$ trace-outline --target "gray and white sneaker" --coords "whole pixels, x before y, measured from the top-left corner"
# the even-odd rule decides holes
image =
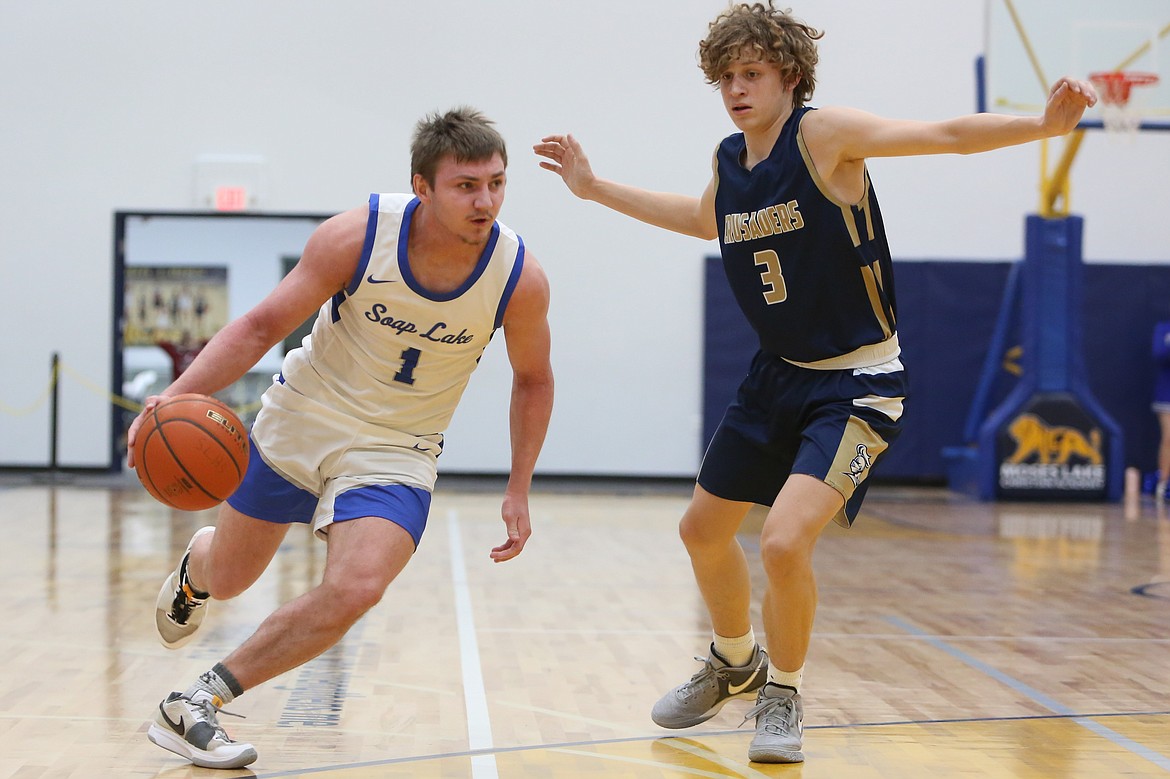
[[[197,690],[189,694],[173,692],[159,704],[157,713],[147,732],[148,739],[153,743],[189,760],[197,766],[222,769],[243,767],[257,760],[257,753],[251,744],[232,741],[218,721],[217,714],[222,711],[218,705],[219,701],[209,691]]]
[[[744,722],[756,717],[756,732],[749,747],[748,756],[751,761],[767,763],[796,763],[805,761],[802,750],[803,718],[803,709],[800,695],[789,688],[774,684],[767,684],[759,690],[756,704],[746,715]]]
[[[734,698],[750,699],[767,682],[768,660],[766,652],[757,645],[748,664],[740,667],[727,665],[716,653],[712,644],[708,658],[695,657],[705,666],[689,680],[671,690],[654,705],[651,714],[652,720],[661,727],[676,729],[700,724],[715,716],[728,701]]]
[[[191,549],[198,537],[214,531],[214,527],[208,526],[200,529],[194,534],[176,570],[171,573],[164,582],[156,601],[156,627],[162,644],[169,649],[179,648],[191,640],[206,614],[206,594],[198,593],[191,585],[187,570]]]

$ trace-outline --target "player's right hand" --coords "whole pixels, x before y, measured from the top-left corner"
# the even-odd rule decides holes
[[[533,148],[535,153],[550,160],[539,162],[540,166],[559,175],[573,194],[588,200],[590,188],[595,180],[590,164],[579,142],[570,134],[555,134],[543,137],[541,143],[535,144]]]
[[[127,466],[135,469],[134,452],[134,445],[138,429],[141,427],[145,415],[156,407],[163,398],[163,395],[152,395],[145,399],[143,409],[130,425],[127,436]]]

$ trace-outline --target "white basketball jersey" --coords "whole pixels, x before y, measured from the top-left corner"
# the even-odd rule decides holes
[[[436,293],[424,289],[413,277],[407,254],[409,227],[419,201],[409,194],[372,194],[369,217],[361,260],[346,289],[323,306],[309,336],[284,359],[281,375],[289,388],[359,420],[439,444],[470,377],[495,330],[501,325],[504,312],[520,275],[525,257],[522,239],[497,221],[477,265],[464,284],[452,292]]]

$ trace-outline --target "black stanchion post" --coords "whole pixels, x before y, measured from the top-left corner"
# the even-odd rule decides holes
[[[51,391],[50,410],[50,459],[49,466],[51,471],[56,472],[58,464],[58,435],[59,369],[60,358],[58,352],[52,352],[50,387]]]

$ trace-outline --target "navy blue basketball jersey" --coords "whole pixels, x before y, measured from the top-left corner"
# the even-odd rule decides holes
[[[746,146],[743,134],[730,135],[718,145],[715,187],[715,206],[724,268],[734,295],[759,338],[761,350],[791,362],[813,368],[857,368],[884,362],[898,356],[891,257],[877,200],[866,171],[864,193],[859,203],[848,204],[831,197],[815,169],[800,132],[801,120],[811,108],[800,107],[790,116],[768,158],[749,171],[743,165]]]

